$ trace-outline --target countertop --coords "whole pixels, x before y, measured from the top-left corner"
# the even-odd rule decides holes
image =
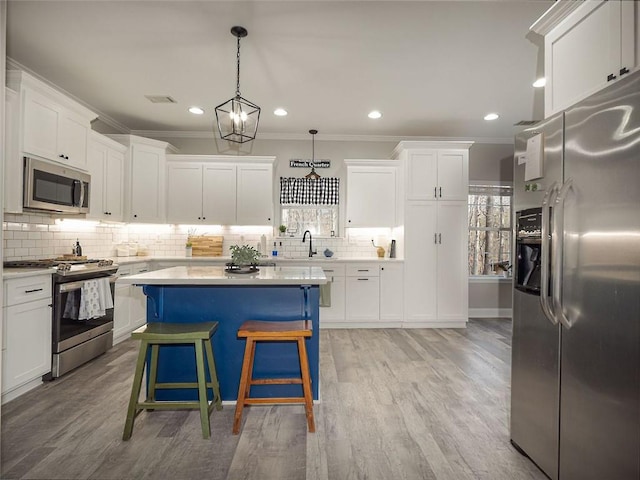
[[[148,285],[246,285],[250,286],[271,285],[320,285],[328,282],[321,267],[292,266],[260,267],[258,272],[250,274],[233,274],[225,273],[223,266],[177,266],[119,278],[116,283],[123,284]]]
[[[333,257],[329,258],[322,256],[315,256],[310,260],[307,256],[297,257],[278,256],[274,257],[268,256],[260,259],[260,262],[274,262],[281,264],[293,263],[297,264],[301,263],[311,265],[318,263],[327,262],[362,263],[377,262],[403,263],[405,260],[396,258],[352,257]],[[114,262],[120,265],[145,262],[176,261],[192,264],[211,262],[217,262],[224,263],[232,261],[230,256],[210,257],[161,256],[133,256],[129,257],[110,257]]]
[[[34,276],[39,275],[51,275],[56,272],[56,268],[3,268],[3,279],[8,279],[26,277]]]

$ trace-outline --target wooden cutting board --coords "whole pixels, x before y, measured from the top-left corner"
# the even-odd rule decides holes
[[[224,236],[213,236],[203,235],[201,236],[195,236],[191,237],[192,247],[192,256],[196,257],[211,257],[222,256],[223,252],[223,244]]]

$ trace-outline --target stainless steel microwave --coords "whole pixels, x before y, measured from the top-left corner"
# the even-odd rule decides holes
[[[63,165],[59,165],[24,156],[24,189],[23,206],[26,210],[81,214],[89,212],[90,175]]]

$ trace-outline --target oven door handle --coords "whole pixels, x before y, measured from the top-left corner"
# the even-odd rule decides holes
[[[81,289],[87,280],[82,280],[84,281],[79,281],[60,284],[59,289],[60,293],[62,293]],[[119,275],[112,275],[107,277],[110,284],[115,283]],[[104,277],[97,277],[100,278],[106,278]]]

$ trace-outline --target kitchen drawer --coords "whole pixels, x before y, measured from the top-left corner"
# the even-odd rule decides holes
[[[370,264],[347,264],[346,269],[346,276],[351,277],[379,277],[379,268],[378,264]]]
[[[4,289],[5,306],[9,306],[44,299],[51,301],[52,294],[51,275],[36,275],[38,276],[9,279],[4,281]]]
[[[346,266],[343,264],[323,264],[317,265],[322,267],[326,277],[344,277],[346,274]]]

